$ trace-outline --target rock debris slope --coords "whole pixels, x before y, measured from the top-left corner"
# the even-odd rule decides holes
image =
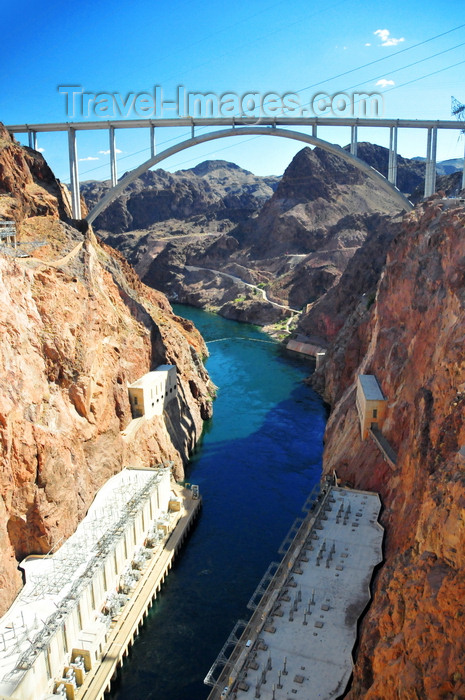
[[[145,287],[120,254],[98,243],[91,231],[84,235],[70,224],[68,205],[61,188],[40,154],[19,147],[2,128],[0,132],[0,219],[15,219],[24,250],[33,239],[43,244],[29,258],[17,259],[0,252],[0,615],[9,606],[22,583],[16,564],[28,553],[44,553],[73,532],[103,482],[126,465],[150,466],[163,460],[172,460],[177,478],[183,475],[183,466],[200,435],[204,419],[211,415],[211,386],[201,358],[207,353],[203,340],[191,323],[175,316],[164,295]],[[168,405],[165,416],[132,422],[127,384],[164,362],[178,366],[179,397]]]

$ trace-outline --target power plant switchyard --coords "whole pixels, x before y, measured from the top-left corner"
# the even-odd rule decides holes
[[[70,700],[102,698],[117,667],[126,655],[171,565],[173,559],[200,506],[198,491],[189,492],[171,484],[171,467],[159,467],[151,469],[126,469],[114,476],[100,489],[86,516],[72,536],[53,554],[27,557],[21,565],[25,575],[25,585],[10,609],[0,621],[0,697],[18,700],[43,700],[61,697]],[[169,551],[164,547],[170,537]]]

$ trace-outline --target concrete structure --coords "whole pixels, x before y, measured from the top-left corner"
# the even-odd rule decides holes
[[[131,405],[133,417],[138,418],[144,416],[148,418],[158,415],[162,415],[164,409],[169,402],[177,396],[177,371],[175,365],[161,365],[155,370],[147,373],[137,380],[128,386],[129,397]]]
[[[359,417],[362,441],[367,438],[371,428],[381,428],[386,414],[387,406],[387,402],[374,375],[358,375],[357,381],[356,404]]]
[[[370,582],[374,567],[382,561],[383,529],[377,521],[381,505],[378,494],[333,486],[326,483],[315,500],[307,505],[308,515],[295,524],[280,551],[285,553],[282,562],[271,566],[248,605],[255,610],[249,622],[238,622],[204,682],[214,686],[207,700],[260,698],[264,700],[287,700],[294,697],[298,700],[334,700],[344,694],[353,669],[352,651],[356,641],[358,620],[370,598]],[[234,649],[227,659],[228,646]]]
[[[286,345],[286,349],[308,356],[314,357],[318,362],[318,356],[325,355],[327,350],[325,342],[321,338],[313,337],[307,337],[299,333],[295,338],[291,338]]]
[[[43,700],[50,697],[84,698],[93,700],[102,698],[117,665],[121,663],[169,569],[193,515],[198,510],[200,499],[191,502],[193,506],[177,508],[173,513],[169,504],[178,503],[181,492],[173,495],[169,468],[160,467],[155,469],[125,469],[110,479],[97,494],[86,517],[71,536],[54,555],[28,557],[22,564],[26,580],[25,585],[8,612],[0,621],[0,696],[22,700]],[[174,538],[173,531],[182,523]],[[102,664],[107,672],[100,673]],[[170,537],[170,547],[164,547]]]
[[[384,458],[391,468],[395,469],[397,466],[397,455],[395,451],[387,439],[376,427],[372,427],[369,432],[370,436],[380,451]]]
[[[15,221],[3,220],[5,221],[0,221],[0,246],[7,244],[16,249],[17,242],[16,235],[16,225]]]
[[[316,357],[316,369],[319,369],[322,365],[325,359],[326,355],[326,350],[324,351],[317,352]]]
[[[219,138],[234,136],[259,134],[288,138],[319,146],[342,157],[377,180],[379,185],[396,195],[401,208],[408,209],[413,207],[396,188],[397,174],[397,138],[399,129],[423,129],[427,133],[426,158],[425,198],[435,191],[437,140],[439,130],[460,130],[463,126],[462,122],[449,120],[426,120],[343,117],[264,117],[222,117],[196,118],[188,116],[168,119],[123,119],[119,120],[10,125],[6,127],[12,134],[28,133],[30,147],[37,149],[37,133],[68,131],[70,175],[73,215],[77,219],[81,219],[76,131],[108,129],[110,146],[110,173],[112,188],[85,218],[91,224],[102,210],[131,182],[148,169],[174,154],[198,144]],[[150,136],[151,158],[136,169],[128,173],[117,184],[117,176],[115,131],[120,128],[149,128]],[[375,170],[357,158],[358,130],[363,127],[389,129],[389,163],[387,180]],[[156,155],[155,128],[184,128],[191,127],[191,138]],[[318,127],[350,127],[350,153],[316,136]],[[221,131],[216,131],[195,137],[195,126],[202,127],[230,127]],[[276,128],[298,126],[302,128],[311,128],[311,134]],[[465,161],[462,176],[462,188],[465,187]],[[388,183],[394,186],[389,189]]]

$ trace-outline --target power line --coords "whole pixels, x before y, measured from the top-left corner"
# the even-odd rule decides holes
[[[277,29],[266,33],[254,39],[254,45],[258,44],[258,42],[280,33],[285,29],[302,23],[303,19],[309,19],[318,15],[324,14],[328,11],[348,2],[350,0],[338,0],[330,6],[326,6],[309,14],[307,13],[302,17],[294,21],[286,23],[281,23]],[[244,47],[249,49],[251,44],[247,41],[221,54],[215,56],[215,62],[231,54],[237,54],[238,50]],[[201,67],[207,66],[211,64],[211,59],[202,63],[191,66],[186,70],[184,70],[184,74]],[[170,79],[176,76],[169,76],[168,79]]]
[[[429,38],[428,39],[406,48],[388,56],[385,56],[357,67],[318,82],[304,88],[299,89],[295,92],[300,93],[306,90],[316,87],[325,83],[352,73],[375,64],[397,56],[418,47],[465,27],[465,23],[447,31]]]
[[[428,74],[411,80],[401,84],[385,90],[385,92],[389,92],[393,90],[397,89],[432,76],[450,69],[456,67],[465,63],[465,60],[464,60],[451,65],[450,65]]]
[[[389,71],[389,76],[393,74],[432,59],[449,52],[457,48],[464,46],[465,42],[462,43],[422,59],[420,59],[412,63],[397,69]],[[383,75],[379,75],[373,78],[368,79],[364,81],[344,89],[343,92],[347,90],[351,90],[364,84],[383,77],[384,73]]]
[[[465,24],[462,24],[436,35],[416,44],[396,52],[388,56],[385,56],[344,72],[295,91],[296,95],[304,91],[352,73],[367,67],[397,56],[463,28]],[[445,50],[392,71],[390,73],[395,73],[436,57],[461,46],[465,45],[465,42]],[[440,70],[415,79],[389,89],[384,91],[387,92],[396,89],[431,76],[460,64],[461,62]],[[121,161],[139,154],[148,152],[151,148],[147,147],[117,159],[118,164]],[[84,171],[82,176],[109,166],[108,164],[103,164],[91,169]],[[381,77],[378,76],[344,89],[349,90]],[[159,143],[160,146],[167,144],[178,139],[177,136]],[[199,130],[208,128],[198,126]]]

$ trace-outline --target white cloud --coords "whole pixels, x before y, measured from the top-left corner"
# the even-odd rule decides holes
[[[110,150],[100,150],[99,153],[105,155],[106,155],[110,154]],[[122,151],[121,150],[116,148],[115,151],[115,153],[122,153]]]
[[[100,159],[97,157],[88,156],[88,157],[83,158],[79,158],[79,161],[95,161]]]
[[[36,149],[37,151],[42,153],[45,152],[45,148],[40,147]]]
[[[395,84],[396,83],[392,80],[385,79],[381,79],[376,82],[376,86],[380,86],[380,87],[384,88],[388,86],[394,86]]]
[[[368,42],[366,43],[365,44],[366,47],[370,47],[371,45],[372,44]]]
[[[406,40],[404,37],[400,38],[395,38],[390,35],[390,31],[386,29],[379,29],[374,32],[374,35],[378,36],[381,41],[381,45],[385,47],[394,46]]]

